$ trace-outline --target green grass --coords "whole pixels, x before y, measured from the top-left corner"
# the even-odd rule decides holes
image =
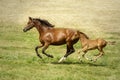
[[[39,50],[40,54],[44,57],[43,60],[39,59],[36,55],[34,49],[35,46],[39,44],[38,39],[38,35],[35,31],[34,29],[30,31],[27,33],[23,33],[21,28],[19,28],[20,26],[19,24],[17,28],[17,25],[11,25],[5,26],[7,25],[2,25],[0,28],[0,32],[1,36],[0,41],[0,80],[117,80],[115,79],[119,80],[120,70],[120,64],[119,59],[120,61],[119,54],[119,48],[120,50],[119,42],[115,45],[114,46],[110,45],[105,48],[105,53],[107,53],[96,62],[92,62],[85,60],[84,59],[82,63],[78,61],[77,56],[78,56],[76,52],[70,56],[69,56],[65,62],[58,64],[57,62],[64,54],[66,50],[66,49],[65,45],[61,46],[50,46],[47,51],[47,53],[50,53],[55,56],[54,57],[53,59],[49,58],[42,54],[41,53],[41,49]],[[88,53],[87,57],[88,56],[92,56],[98,51],[91,51]],[[75,47],[77,51],[80,47],[80,43],[77,43],[75,46]],[[11,28],[6,28],[5,30],[5,27],[9,27]],[[90,54],[89,53],[93,53],[93,54]]]
[[[74,0],[67,1],[61,0],[55,1],[57,0],[36,0],[36,2],[29,0],[12,0],[8,1],[2,0],[0,2],[0,58],[0,80],[120,80],[120,60],[119,55],[120,57],[120,50],[119,52],[120,46],[119,47],[120,42],[120,38],[119,36],[120,32],[119,21],[120,21],[119,14],[119,3],[120,1],[114,0],[115,1],[111,0],[110,1],[106,0],[102,0],[98,1],[94,0],[78,0],[72,1]],[[78,57],[77,50],[81,49],[80,42],[79,42],[74,46],[76,50],[76,52],[69,56],[66,61],[63,62],[58,64],[58,60],[65,54],[66,50],[66,45],[58,46],[51,46],[47,49],[47,53],[51,54],[55,57],[52,59],[47,57],[41,53],[41,49],[39,49],[39,53],[43,56],[43,60],[38,58],[34,50],[35,47],[40,44],[38,38],[38,33],[35,28],[24,34],[22,30],[24,26],[25,26],[28,19],[28,16],[39,17],[41,17],[48,20],[52,23],[56,25],[56,27],[64,27],[75,28],[84,32],[93,39],[98,37],[102,37],[108,41],[116,41],[116,45],[109,45],[103,50],[105,50],[105,54],[103,57],[99,58],[97,62],[93,62],[83,59],[83,62],[79,62]],[[93,51],[88,52],[87,56],[92,58],[94,54],[97,54],[97,50]]]

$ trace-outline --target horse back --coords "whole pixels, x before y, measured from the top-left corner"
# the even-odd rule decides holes
[[[60,45],[68,43],[66,42],[71,42],[69,41],[76,43],[79,39],[79,35],[77,31],[72,29],[64,28],[55,28],[51,29],[50,28],[47,32],[46,30],[46,34],[45,32],[42,38],[42,41],[46,41],[50,43],[48,44],[55,45]],[[75,41],[76,42],[74,42],[74,41]]]

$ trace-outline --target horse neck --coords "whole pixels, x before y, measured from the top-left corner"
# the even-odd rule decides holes
[[[36,28],[40,35],[44,34],[49,28],[50,27],[46,27],[39,25],[40,26],[36,26]]]

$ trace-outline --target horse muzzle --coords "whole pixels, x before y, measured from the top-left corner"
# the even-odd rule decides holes
[[[27,28],[26,30],[24,27],[23,32],[27,32]]]
[[[33,28],[33,26],[29,26],[31,27],[25,27],[23,30],[23,32],[27,32],[29,30]]]

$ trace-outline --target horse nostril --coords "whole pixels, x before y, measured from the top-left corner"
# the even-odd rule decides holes
[[[25,28],[24,30],[23,28],[23,32],[26,32]]]

